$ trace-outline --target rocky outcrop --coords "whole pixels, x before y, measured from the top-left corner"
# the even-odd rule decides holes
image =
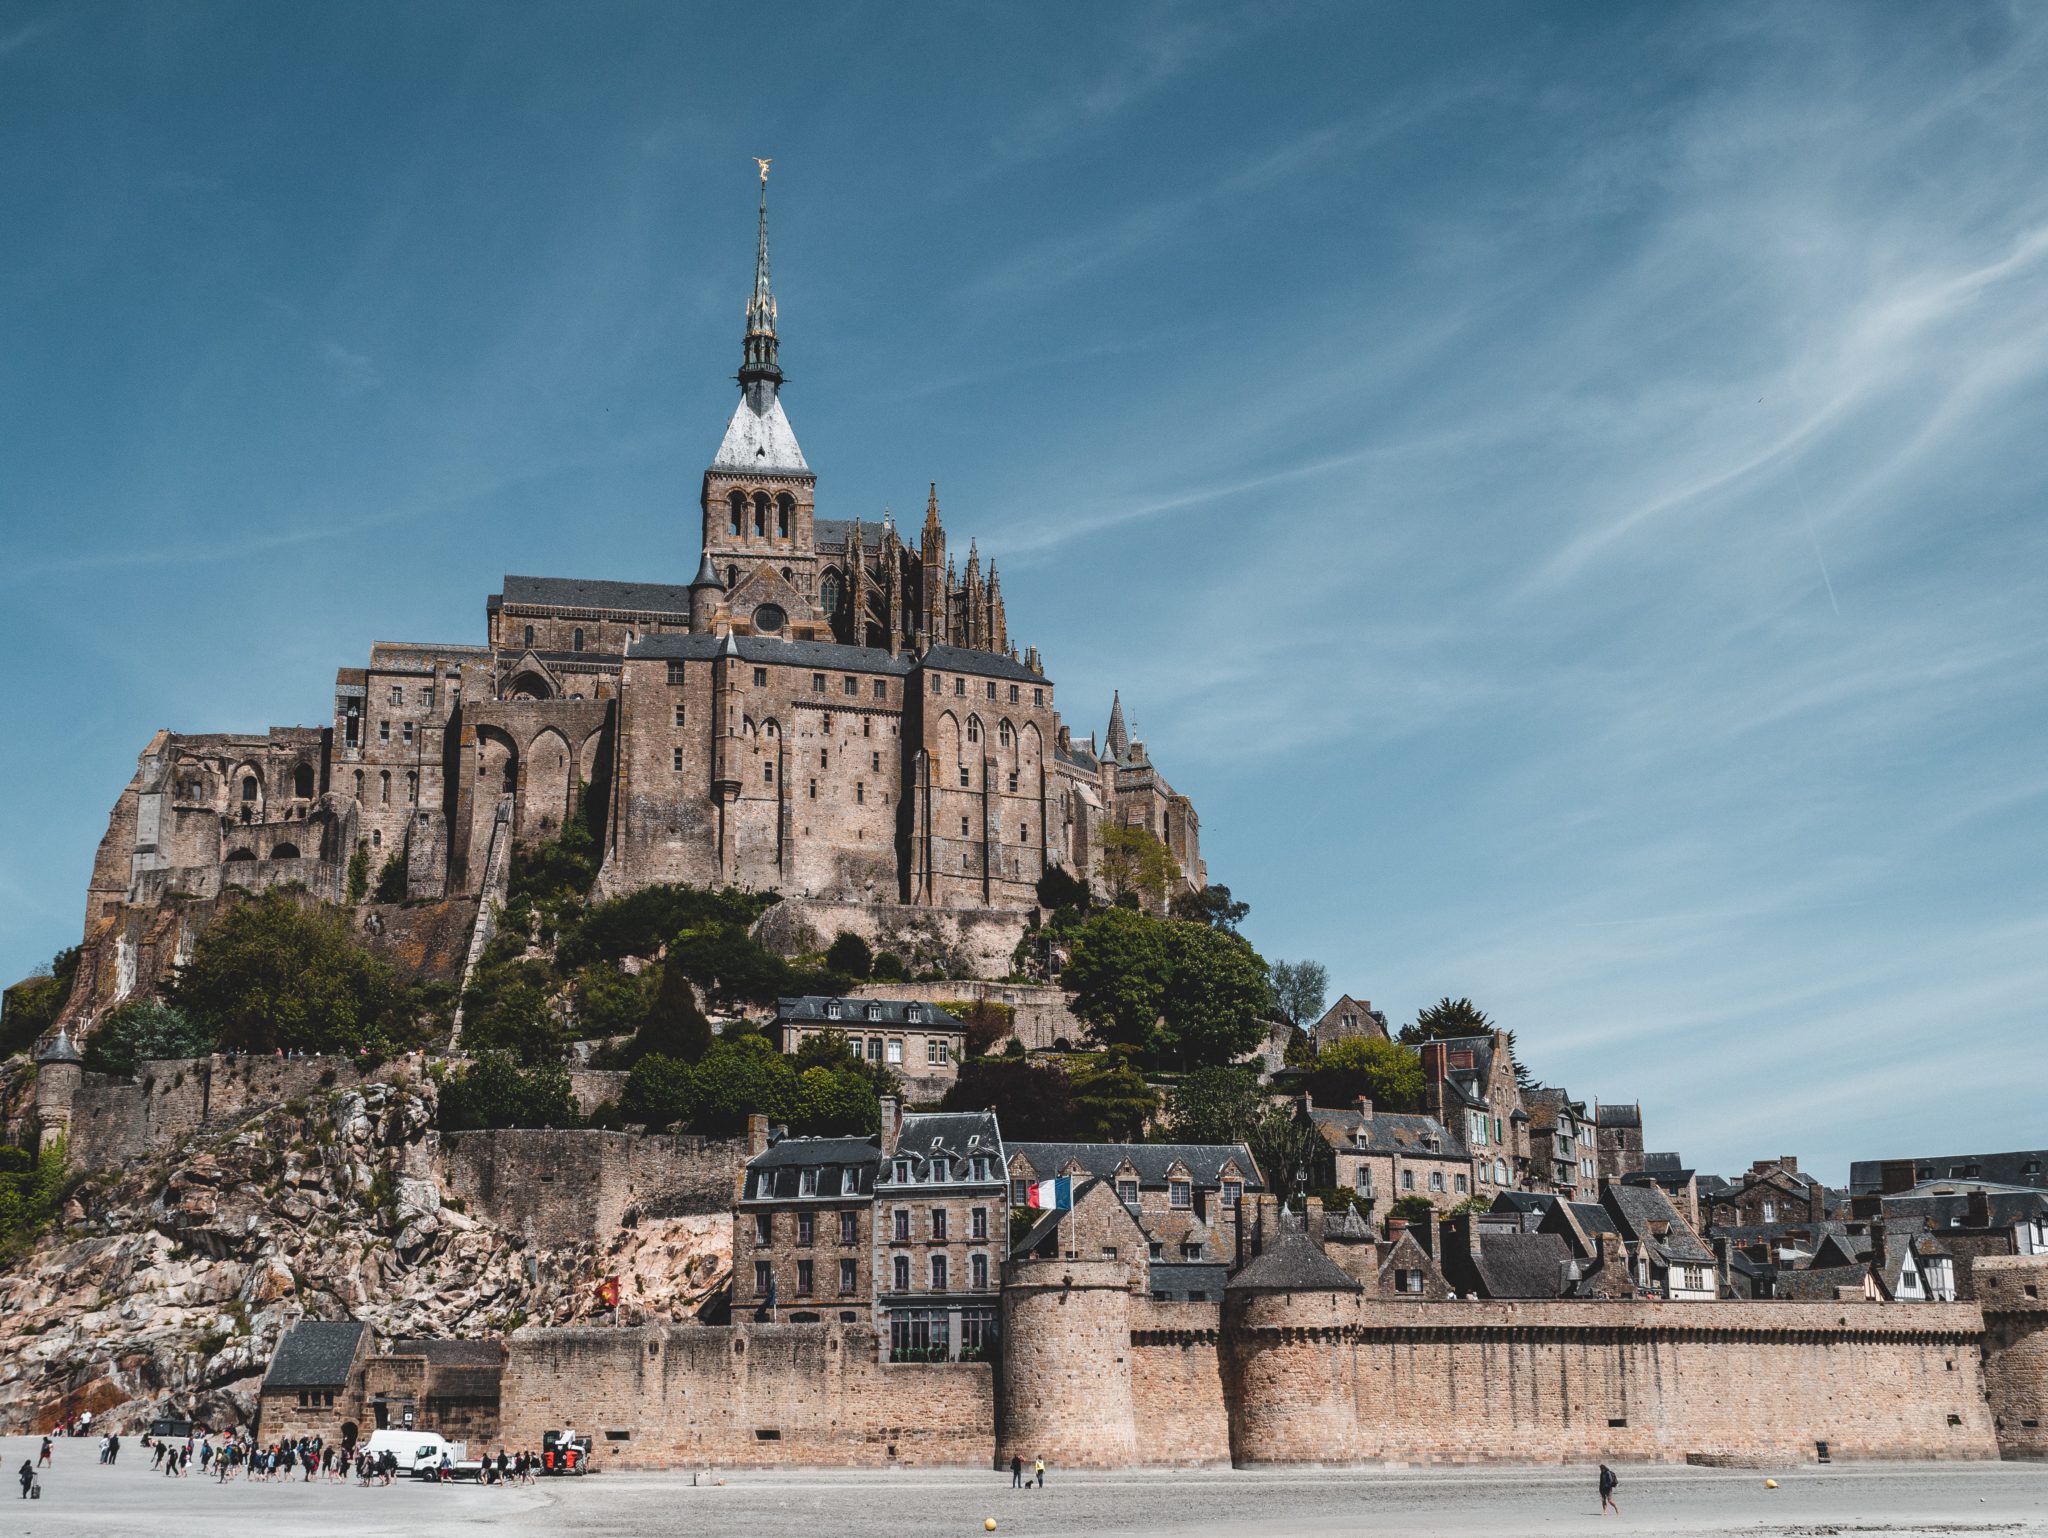
[[[530,1322],[569,1323],[601,1312],[593,1284],[604,1275],[619,1275],[625,1317],[651,1320],[691,1318],[730,1265],[730,1219],[722,1214],[649,1221],[581,1243],[542,1247],[469,1216],[444,1183],[432,1084],[368,1083],[261,1114],[235,1127],[189,1140],[166,1156],[91,1176],[68,1199],[59,1226],[0,1279],[0,1432],[41,1429],[89,1407],[101,1422],[139,1427],[166,1401],[222,1425],[251,1419],[261,1378],[282,1332],[299,1317],[362,1319],[383,1337],[490,1337]]]

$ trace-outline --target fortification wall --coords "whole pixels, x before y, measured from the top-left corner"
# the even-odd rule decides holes
[[[1694,1454],[1737,1462],[1811,1462],[1822,1440],[1836,1458],[1978,1459],[1999,1456],[1980,1360],[1983,1316],[1974,1305],[1566,1302],[1430,1304],[1366,1299],[1355,1340],[1323,1346],[1332,1374],[1348,1370],[1338,1359],[1351,1355],[1357,1384],[1358,1458],[1445,1461],[1683,1460]]]
[[[842,931],[859,936],[876,952],[893,952],[914,971],[941,970],[954,977],[999,979],[1011,971],[1015,948],[1025,932],[1027,910],[934,908],[886,903],[841,902],[812,898],[788,898],[769,909],[755,925],[755,934],[765,944],[789,954],[824,948]]]
[[[713,1327],[653,1326],[635,1329],[521,1330],[512,1337],[503,1382],[503,1437],[509,1446],[538,1446],[544,1430],[571,1423],[593,1435],[599,1467],[810,1465],[828,1466],[951,1465],[989,1467],[994,1411],[993,1377],[989,1363],[885,1364],[878,1361],[878,1335],[869,1325],[771,1325]]]
[[[225,1125],[287,1102],[417,1070],[417,1058],[397,1059],[365,1074],[354,1059],[338,1056],[292,1058],[211,1056],[205,1058],[154,1060],[142,1064],[135,1080],[84,1074],[70,1108],[69,1159],[78,1168],[100,1168],[159,1152],[184,1137],[208,1127]]]
[[[995,1450],[998,1463],[1019,1455],[1028,1462],[1040,1455],[1056,1465],[1117,1468],[1141,1461],[1134,1410],[1129,1317],[1131,1267],[1121,1260],[1013,1260],[1006,1271],[1003,1292],[1003,1414]]]
[[[468,1214],[546,1246],[575,1243],[645,1218],[729,1213],[737,1197],[746,1157],[744,1142],[682,1135],[647,1136],[597,1130],[505,1129],[442,1135],[446,1189],[464,1200]]]
[[[1193,1466],[1229,1464],[1230,1424],[1219,1348],[1219,1303],[1162,1302],[1134,1296],[1130,1299],[1130,1376],[1136,1439],[1136,1462],[1150,1465]]]
[[[1985,1319],[1984,1372],[1989,1403],[2002,1456],[2018,1459],[2048,1459],[2048,1364],[2048,1255],[1979,1257],[1974,1262],[1974,1280]]]

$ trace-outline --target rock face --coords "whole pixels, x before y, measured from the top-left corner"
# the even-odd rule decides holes
[[[600,1313],[593,1283],[607,1274],[620,1277],[623,1315],[646,1320],[691,1318],[730,1266],[730,1217],[720,1214],[646,1222],[574,1244],[541,1248],[471,1217],[445,1192],[432,1084],[372,1083],[260,1114],[235,1127],[193,1138],[163,1156],[88,1177],[70,1199],[56,1228],[0,1279],[0,1433],[38,1431],[89,1408],[102,1423],[139,1430],[166,1402],[219,1426],[251,1419],[260,1381],[282,1332],[299,1317],[364,1320],[381,1337],[485,1337],[534,1323],[568,1323]]]

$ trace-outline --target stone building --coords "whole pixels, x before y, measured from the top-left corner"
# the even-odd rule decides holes
[[[846,1039],[849,1049],[870,1063],[892,1068],[921,1099],[936,1100],[958,1079],[958,1065],[966,1053],[966,1031],[962,1022],[938,1007],[918,1001],[861,997],[802,996],[777,999],[771,1031],[782,1051],[792,1055],[810,1038],[836,1032]]]
[[[875,1186],[874,1215],[878,1325],[885,1331],[891,1361],[959,1360],[983,1355],[992,1343],[1007,1230],[1005,1160],[1000,1132],[994,1112],[901,1114],[893,1100],[884,1100],[880,1165]]]
[[[1818,1222],[1829,1217],[1825,1190],[1821,1183],[1799,1171],[1796,1156],[1782,1156],[1758,1161],[1726,1191],[1715,1194],[1710,1201],[1710,1221],[1714,1227],[1766,1225],[1785,1222]]]
[[[1595,1102],[1594,1115],[1598,1150],[1598,1177],[1603,1180],[1617,1179],[1643,1169],[1645,1147],[1640,1104],[1604,1104]]]
[[[1336,1041],[1352,1037],[1376,1037],[1380,1039],[1391,1039],[1385,1014],[1375,1009],[1369,1001],[1359,1000],[1346,993],[1338,998],[1307,1031],[1317,1053]]]
[[[359,1322],[300,1320],[282,1336],[258,1392],[258,1425],[265,1440],[293,1440],[309,1436],[346,1441],[351,1430],[359,1430],[364,1420],[362,1373],[375,1342],[367,1325]]]
[[[931,488],[920,530],[900,534],[891,516],[821,517],[817,483],[784,407],[764,186],[737,404],[702,479],[691,554],[670,549],[640,581],[510,574],[486,603],[484,643],[375,643],[366,665],[337,671],[330,722],[251,735],[155,735],[115,808],[95,862],[88,908],[89,946],[117,911],[291,882],[338,900],[357,850],[409,898],[500,894],[511,845],[549,838],[580,814],[602,847],[599,890],[610,895],[657,882],[742,886],[856,909],[999,916],[1007,933],[975,951],[987,975],[1001,975],[1047,868],[1096,873],[1106,825],[1143,826],[1167,843],[1186,889],[1205,884],[1197,814],[1128,731],[1119,697],[1102,744],[1069,732],[1039,652],[1016,643],[995,567],[970,540],[963,571]]]
[[[1507,1032],[1495,1031],[1487,1035],[1427,1041],[1420,1045],[1428,1103],[1442,1125],[1459,1136],[1471,1152],[1476,1194],[1488,1198],[1496,1191],[1525,1188],[1530,1168],[1529,1117],[1523,1109]]]
[[[1249,1149],[1241,1144],[1133,1144],[1018,1141],[1006,1144],[1011,1204],[1022,1207],[1029,1184],[1062,1176],[1097,1179],[1131,1215],[1146,1238],[1146,1255],[1159,1265],[1217,1265],[1229,1262],[1236,1251],[1236,1228],[1245,1198],[1262,1192],[1265,1186]]]
[[[804,1321],[871,1322],[875,1299],[874,1195],[883,1152],[877,1137],[784,1137],[771,1141],[762,1126],[752,1133],[759,1144],[748,1161],[734,1218],[732,1264],[734,1314]]]
[[[1596,1127],[1584,1103],[1573,1100],[1565,1090],[1540,1086],[1522,1093],[1522,1106],[1528,1117],[1530,1156],[1527,1185],[1530,1190],[1551,1192],[1572,1201],[1595,1199],[1599,1190]]]
[[[1321,1137],[1325,1146],[1312,1179],[1320,1187],[1347,1190],[1370,1221],[1379,1222],[1405,1197],[1422,1197],[1439,1213],[1447,1212],[1474,1196],[1475,1164],[1472,1151],[1434,1116],[1378,1111],[1370,1100],[1361,1096],[1354,1106],[1342,1110],[1311,1107],[1305,1099],[1297,1103],[1297,1112]]]

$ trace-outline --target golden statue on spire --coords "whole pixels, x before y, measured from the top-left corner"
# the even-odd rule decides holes
[[[769,172],[769,168],[772,163],[772,158],[751,157],[759,169],[761,183],[765,186]]]

